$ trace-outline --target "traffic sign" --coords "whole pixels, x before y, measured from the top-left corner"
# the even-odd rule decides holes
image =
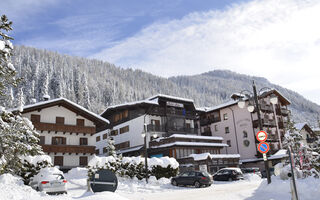
[[[260,142],[264,142],[268,139],[266,138],[268,137],[266,132],[264,131],[259,131],[256,135],[257,140]]]
[[[262,142],[260,143],[259,143],[258,147],[258,151],[263,154],[268,152],[270,148],[268,143]]]

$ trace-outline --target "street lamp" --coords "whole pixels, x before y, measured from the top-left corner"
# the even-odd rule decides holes
[[[148,164],[147,160],[148,156],[147,147],[147,134],[150,132],[147,132],[147,125],[148,124],[144,123],[144,129],[142,133],[141,132],[141,136],[144,138],[144,142],[145,156],[145,175],[146,183],[148,183]],[[155,132],[152,136],[155,138],[157,137],[157,135]]]
[[[247,108],[250,113],[252,113],[256,108],[258,119],[260,132],[261,131],[263,130],[262,122],[260,114],[260,107],[258,101],[258,97],[255,83],[256,82],[252,81],[253,93],[252,92],[247,90],[241,91],[240,95],[241,101],[238,102],[238,106],[241,108],[245,108],[245,104],[243,98],[246,97],[249,101],[248,107]],[[264,160],[265,167],[267,175],[268,184],[272,183],[271,182],[270,173],[269,169],[268,162],[267,160]],[[254,104],[250,102],[253,98]],[[245,91],[247,94],[242,95]],[[263,87],[262,89],[264,89]]]

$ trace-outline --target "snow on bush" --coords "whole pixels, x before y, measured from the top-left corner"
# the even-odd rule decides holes
[[[99,157],[95,156],[89,161],[88,165],[90,168],[88,176],[92,176],[92,173],[98,169],[105,168],[103,169],[108,169],[114,172],[118,175],[132,178],[137,177],[135,178],[141,179],[145,177],[145,158],[139,156],[137,157],[116,157],[111,156],[105,157]],[[158,179],[164,177],[169,178],[177,175],[178,171],[179,164],[174,158],[164,157],[159,158],[148,158],[147,163],[148,161],[148,176],[154,176]]]

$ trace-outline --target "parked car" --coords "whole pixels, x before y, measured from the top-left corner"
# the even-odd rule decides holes
[[[197,188],[201,187],[202,185],[209,186],[213,183],[213,177],[209,174],[207,172],[193,171],[188,171],[190,172],[185,172],[171,179],[171,184],[175,186],[182,185],[192,185],[196,187]]]
[[[53,168],[47,168],[41,169],[39,173],[30,179],[30,181],[29,185],[34,189],[38,191],[43,191],[49,194],[67,193],[67,181],[64,176],[63,172],[57,169],[58,168],[51,167]]]
[[[213,175],[213,179],[217,181],[228,181],[239,180],[243,180],[244,178],[243,173],[242,173],[240,168],[225,168],[221,169]]]
[[[261,177],[262,176],[259,168],[241,168],[242,173],[245,174],[255,174]]]

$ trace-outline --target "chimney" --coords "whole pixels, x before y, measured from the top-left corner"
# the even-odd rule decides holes
[[[44,95],[43,98],[44,101],[46,101],[50,100],[50,96],[48,95]]]

